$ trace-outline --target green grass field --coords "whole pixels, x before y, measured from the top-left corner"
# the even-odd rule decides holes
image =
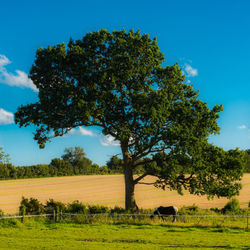
[[[197,248],[208,249],[250,249],[250,233],[242,229],[215,228],[205,227],[184,227],[176,225],[106,225],[108,224],[98,225],[75,224],[69,223],[55,223],[42,220],[31,220],[26,221],[24,224],[16,220],[11,220],[0,224],[0,249],[79,249],[193,249]]]

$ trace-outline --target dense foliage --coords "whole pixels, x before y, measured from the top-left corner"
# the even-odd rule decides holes
[[[241,213],[240,212],[240,204],[238,199],[234,198],[233,198],[228,202],[227,203],[224,207],[223,207],[221,211],[223,212],[221,213],[237,214]]]
[[[250,173],[250,149],[249,149],[245,151],[245,159],[246,163],[244,171],[246,173]]]
[[[8,163],[9,161],[9,155],[4,152],[2,147],[0,147],[0,162],[3,163]]]
[[[105,174],[109,172],[103,171],[103,167],[99,167],[96,163],[89,166],[84,165],[78,166],[73,166],[68,162],[58,158],[54,158],[49,165],[45,164],[41,164],[29,166],[16,167],[11,164],[0,164],[0,179],[13,179],[36,178],[45,177],[68,176],[79,175],[100,174]]]
[[[34,198],[29,198],[22,197],[22,198],[19,209],[20,214],[33,215],[45,213],[51,214],[60,212],[70,213],[89,214],[94,214],[107,213],[111,211],[114,212],[123,211],[124,213],[124,209],[120,208],[116,208],[116,210],[108,208],[109,207],[98,205],[87,205],[77,200],[67,204],[64,203],[59,201],[55,201],[54,199],[50,199],[44,204],[41,203],[41,202]],[[23,213],[23,210],[25,210],[25,213]]]

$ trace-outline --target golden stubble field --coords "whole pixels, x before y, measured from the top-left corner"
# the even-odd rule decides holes
[[[123,207],[124,205],[124,181],[122,175],[96,175],[94,176],[81,176],[59,177],[13,180],[0,181],[0,207],[5,213],[14,214],[18,212],[18,209],[22,196],[29,198],[31,197],[36,198],[43,203],[50,198],[67,203],[76,200],[82,201],[87,204],[98,204],[112,207],[116,205]],[[136,198],[138,206],[144,208],[153,208],[162,205],[174,205],[178,207],[196,204],[201,208],[223,207],[228,200],[224,198],[209,200],[205,197],[200,197],[188,194],[182,196],[178,195],[176,191],[164,191],[148,185],[136,185]],[[250,174],[245,174],[242,181],[243,187],[238,198],[242,208],[246,208],[250,199]],[[152,180],[152,177],[147,177],[146,181]]]

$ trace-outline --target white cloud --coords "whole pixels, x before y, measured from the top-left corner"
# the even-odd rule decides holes
[[[100,141],[101,145],[106,146],[120,146],[120,145],[119,141],[116,141],[114,137],[110,135],[105,136],[96,134],[90,130],[88,130],[83,127],[80,127],[76,129],[75,128],[71,129],[68,134],[73,135],[91,136],[92,137],[98,136]]]
[[[100,137],[100,141],[103,146],[120,146],[120,142],[115,140],[115,138],[113,136],[109,135],[106,136],[101,138]]]
[[[0,55],[0,67],[2,67],[11,63],[9,59],[5,56],[4,55]]]
[[[186,73],[188,77],[193,77],[198,75],[198,70],[194,68],[190,65],[189,64],[185,64],[185,66],[184,70]]]
[[[80,127],[79,130],[80,134],[86,136],[95,136],[95,134],[93,132],[82,127]]]
[[[15,86],[29,88],[36,92],[38,92],[38,90],[26,73],[22,71],[18,70],[15,71],[15,74],[8,72],[5,66],[11,63],[11,61],[4,55],[0,55],[0,82],[6,84],[10,86]]]
[[[239,125],[237,128],[242,130],[247,128],[246,125]]]
[[[71,129],[69,133],[70,134],[76,135],[89,136],[96,136],[93,132],[82,127],[79,127],[79,129]]]
[[[3,125],[10,124],[14,123],[14,117],[13,113],[11,113],[7,111],[3,110],[5,109],[0,109],[0,125]]]

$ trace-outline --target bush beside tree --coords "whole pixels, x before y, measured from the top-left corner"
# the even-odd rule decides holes
[[[232,198],[229,202],[228,201],[224,207],[223,207],[221,211],[222,211],[223,214],[229,214],[227,213],[231,214],[234,213],[232,214],[237,214],[241,213],[239,200],[235,198]]]

